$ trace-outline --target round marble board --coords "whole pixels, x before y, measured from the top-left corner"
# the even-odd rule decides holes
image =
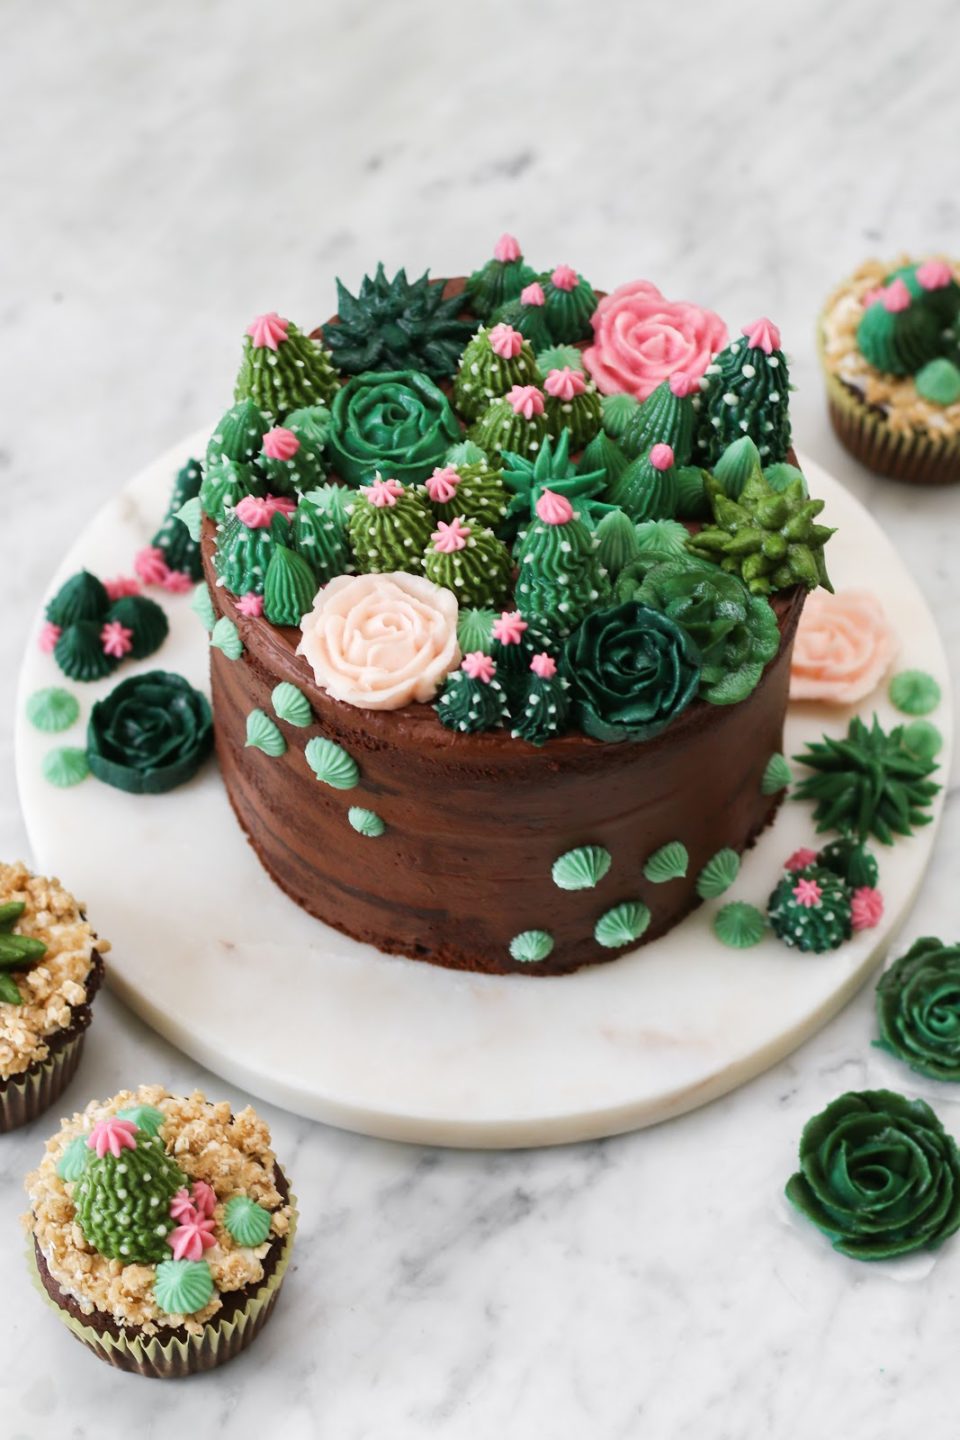
[[[891,848],[876,846],[887,913],[881,926],[822,956],[797,954],[770,936],[746,952],[727,949],[714,937],[710,924],[718,906],[735,897],[763,906],[787,854],[814,840],[810,806],[786,801],[723,900],[706,903],[666,937],[619,959],[560,978],[470,976],[382,954],[329,928],[299,910],[268,878],[239,830],[213,762],[190,784],[164,796],[137,799],[90,778],[72,789],[57,790],[40,773],[44,753],[58,744],[82,744],[90,704],[134,668],[129,662],[107,681],[67,687],[83,694],[80,720],[63,736],[42,735],[25,720],[25,700],[34,690],[63,681],[51,657],[40,652],[30,635],[19,681],[16,773],[36,867],[59,876],[87,903],[92,921],[113,943],[108,974],[113,988],[148,1023],[198,1061],[260,1097],[312,1118],[373,1135],[419,1143],[496,1147],[570,1142],[645,1126],[703,1104],[746,1081],[791,1051],[840,1009],[879,962],[913,901],[933,845],[942,795],[935,804],[934,822]],[[827,550],[834,585],[877,587],[901,637],[900,665],[930,671],[941,684],[944,699],[932,717],[944,736],[940,775],[947,776],[952,728],[949,672],[933,619],[889,540],[855,499],[818,467],[805,461],[811,491],[827,500],[824,520],[840,528]],[[148,466],[80,534],[51,581],[51,590],[83,565],[103,577],[130,572],[133,554],[156,530],[178,465],[203,450],[206,436],[195,436]],[[171,620],[170,638],[138,669],[168,668],[207,690],[207,636],[187,597],[161,596]],[[826,731],[843,732],[852,713],[808,704],[791,706],[784,749],[789,756]],[[882,687],[858,708],[887,726],[899,720]]]

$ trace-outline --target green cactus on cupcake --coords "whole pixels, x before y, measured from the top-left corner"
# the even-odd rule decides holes
[[[94,1124],[87,1139],[89,1158],[74,1185],[72,1199],[78,1224],[87,1242],[101,1255],[128,1264],[152,1264],[169,1259],[171,1252],[167,1237],[175,1227],[170,1205],[178,1191],[186,1188],[188,1179],[166,1151],[162,1138],[136,1125],[132,1120],[113,1115]]]

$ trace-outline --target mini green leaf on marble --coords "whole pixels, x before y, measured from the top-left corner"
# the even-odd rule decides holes
[[[336,789],[347,790],[354,788],[359,782],[359,768],[356,762],[343,747],[328,739],[321,737],[315,737],[309,741],[305,748],[305,758],[319,781]]]
[[[186,501],[175,513],[175,518],[181,521],[186,527],[192,541],[196,543],[200,541],[203,517],[201,502],[198,495]]]
[[[765,768],[761,783],[761,793],[765,795],[771,795],[788,788],[793,778],[789,764],[782,753],[777,752],[771,756]]]
[[[281,682],[273,689],[271,698],[274,710],[278,718],[291,725],[300,728],[308,726],[312,723],[313,716],[310,704],[303,692],[290,682]]]
[[[552,879],[559,888],[569,891],[576,891],[594,888],[610,870],[613,858],[604,847],[589,845],[572,850],[560,856],[552,866]]]
[[[237,660],[243,652],[244,647],[235,624],[227,616],[223,616],[214,624],[210,639],[210,645],[222,651],[229,660]]]
[[[748,903],[736,901],[724,905],[716,914],[713,921],[714,931],[721,943],[731,948],[741,949],[752,947],[762,939],[766,926],[765,917],[758,908]]]
[[[903,744],[910,754],[921,761],[929,762],[939,753],[943,743],[942,734],[935,725],[923,719],[918,719],[905,726],[903,733]]]
[[[650,855],[643,868],[643,874],[650,883],[658,884],[685,877],[687,873],[689,858],[687,849],[679,840],[667,843]]]
[[[246,1247],[255,1247],[264,1243],[270,1235],[271,1219],[270,1212],[246,1195],[234,1195],[226,1205],[224,1215],[224,1223],[229,1233],[237,1244]]]
[[[594,937],[598,943],[606,948],[618,948],[633,943],[642,937],[650,923],[651,913],[648,907],[639,901],[623,903],[609,910],[597,921],[594,931]]]
[[[58,788],[68,788],[83,781],[89,775],[89,765],[85,750],[75,747],[61,747],[50,751],[43,757],[42,772],[45,779]]]
[[[903,713],[913,716],[923,716],[934,710],[941,701],[941,689],[937,681],[928,673],[918,670],[905,670],[894,675],[889,684],[889,697],[893,705]]]
[[[36,729],[46,733],[58,733],[71,727],[76,721],[79,715],[79,702],[70,692],[59,687],[49,687],[35,692],[29,697],[26,703],[27,718]]]
[[[547,932],[542,930],[528,930],[514,936],[509,945],[510,956],[518,963],[538,963],[548,958],[554,947],[553,937]]]
[[[359,834],[368,838],[378,838],[384,833],[386,826],[382,818],[373,811],[359,806],[354,806],[349,808],[347,817],[350,825]]]
[[[217,617],[210,592],[206,582],[202,581],[195,588],[191,598],[190,607],[197,615],[209,633],[214,629]]]
[[[740,857],[735,850],[725,847],[718,851],[706,864],[699,873],[696,884],[697,894],[702,898],[716,898],[725,892],[735,881],[739,872],[741,863]]]
[[[271,758],[277,758],[285,753],[287,747],[285,739],[275,722],[261,709],[256,708],[247,715],[245,747],[258,749]]]

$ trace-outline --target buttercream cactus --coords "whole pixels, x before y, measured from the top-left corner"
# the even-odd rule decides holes
[[[424,490],[438,519],[448,521],[462,515],[488,528],[496,529],[501,525],[507,513],[509,502],[501,471],[491,468],[484,458],[472,463],[437,467],[424,483]]]
[[[601,428],[584,448],[580,461],[580,466],[585,472],[598,471],[603,474],[606,488],[612,487],[629,464],[627,456],[616,442]]]
[[[857,330],[857,343],[864,357],[877,369],[895,375],[912,374],[936,357],[942,348],[941,337],[942,324],[928,305],[914,296],[903,278],[898,276],[876,294],[866,308]]]
[[[256,317],[247,329],[244,342],[244,353],[235,388],[235,401],[251,399],[263,412],[279,420],[292,410],[330,401],[339,386],[339,378],[329,356],[320,345],[301,333],[295,325],[273,311]]]
[[[699,393],[699,382],[684,371],[676,371],[658,385],[646,399],[638,404],[632,397],[609,396],[605,405],[605,426],[612,425],[621,448],[628,458],[634,459],[646,453],[657,443],[668,444],[673,450],[677,466],[688,465],[692,457],[694,430],[696,417],[695,398]],[[621,399],[629,399],[632,405],[619,416],[614,402]]]
[[[597,556],[598,541],[567,497],[545,489],[536,502],[534,517],[519,539],[516,554],[519,567],[519,576],[516,593],[517,605],[523,617],[536,620],[556,630],[558,634],[568,634],[592,610],[603,604],[609,593],[609,583]]]
[[[362,573],[383,573],[404,572],[422,574],[423,557],[434,526],[430,510],[416,491],[394,478],[378,478],[359,489],[347,524],[358,570]]]
[[[289,542],[289,518],[293,503],[273,497],[260,498],[247,496],[236,505],[218,534],[214,565],[220,580],[233,595],[242,596],[249,594],[262,595],[266,571],[274,545]]]
[[[625,468],[609,491],[610,500],[621,507],[636,521],[643,521],[673,518],[676,512],[679,498],[674,451],[667,443],[657,443],[648,452],[634,460]]]
[[[807,952],[821,953],[838,947],[850,938],[852,932],[851,891],[844,881],[832,871],[818,866],[811,866],[803,870],[787,872],[773,891],[768,902],[768,918],[775,933],[784,944]]]
[[[592,510],[594,501],[603,493],[606,484],[604,471],[584,464],[578,467],[569,459],[570,435],[565,429],[555,442],[548,436],[533,458],[506,450],[502,457],[504,483],[511,496],[502,532],[508,538],[515,537],[519,529],[524,528],[535,513],[535,506],[541,495],[548,489],[575,502],[584,513]],[[608,508],[600,504],[599,510]]]
[[[537,384],[538,372],[533,350],[520,333],[508,325],[499,322],[489,329],[481,329],[464,350],[454,382],[453,396],[457,411],[469,422],[476,420],[493,400],[503,396],[515,385]]]
[[[497,676],[497,666],[491,657],[481,650],[465,655],[460,669],[449,675],[435,708],[441,722],[446,728],[466,733],[487,730],[506,723],[509,719],[506,698]]]
[[[938,766],[936,761],[915,756],[907,747],[903,726],[884,732],[875,714],[869,727],[856,715],[850,723],[845,736],[838,738],[825,735],[795,758],[814,773],[803,778],[796,787],[796,798],[813,801],[818,831],[839,830],[863,842],[871,834],[884,844],[892,844],[896,835],[908,836],[921,825],[930,823],[929,807],[940,786],[928,778]]]
[[[253,464],[261,454],[263,437],[270,428],[270,420],[251,399],[243,399],[236,402],[221,418],[210,437],[206,448],[205,465],[207,470],[225,459],[240,464]]]
[[[582,450],[600,430],[602,414],[599,394],[582,372],[568,365],[548,371],[543,386],[546,396],[546,415],[551,434],[557,436],[564,431],[569,431],[573,450]]]
[[[325,472],[322,456],[322,443],[318,445],[315,440],[306,438],[304,429],[299,434],[287,426],[274,426],[264,434],[259,464],[272,492],[288,496],[296,496],[323,481]]]
[[[424,572],[431,581],[452,591],[462,605],[475,607],[500,605],[508,597],[512,583],[512,559],[504,544],[491,531],[474,522],[467,523],[461,515],[448,522],[440,521],[432,535],[423,560]]]
[[[263,615],[272,624],[294,626],[299,625],[301,617],[311,609],[316,589],[314,573],[308,561],[293,549],[281,544],[274,544],[265,573],[263,595]]]
[[[703,462],[709,466],[729,443],[746,433],[756,442],[763,464],[783,461],[789,449],[791,434],[788,404],[789,378],[786,360],[780,347],[780,331],[770,320],[762,318],[743,328],[742,337],[730,343],[707,368],[703,383],[704,394],[701,402],[699,444]]]
[[[492,258],[470,276],[467,282],[466,291],[471,307],[481,318],[487,319],[504,303],[517,299],[525,287],[535,279],[535,273],[525,262],[518,239],[505,232],[497,241]]]
[[[559,673],[556,659],[545,651],[531,657],[526,687],[513,706],[513,736],[539,747],[563,733],[568,728],[571,708],[568,680]]]
[[[912,297],[921,301],[943,327],[952,327],[960,312],[960,286],[957,282],[951,265],[943,258],[933,257],[926,260],[901,266],[888,277],[888,284],[899,278],[905,283]]]
[[[335,576],[352,570],[353,564],[346,524],[346,510],[335,501],[318,490],[309,495],[301,498],[291,519],[291,541],[293,546],[308,563],[318,584],[324,584]],[[344,492],[350,494],[349,507],[356,503],[355,492]]]
[[[534,384],[513,386],[505,396],[491,403],[473,426],[471,437],[479,446],[490,452],[512,451],[525,455],[532,455],[539,449],[548,431],[544,395]]]
[[[592,337],[591,318],[597,307],[597,297],[591,286],[569,265],[560,265],[539,277],[544,293],[546,319],[553,340],[558,343],[575,343]]]
[[[191,536],[186,524],[177,513],[192,500],[198,500],[203,477],[201,466],[197,460],[191,458],[177,473],[167,510],[159,528],[151,540],[151,545],[160,551],[169,569],[188,576],[195,584],[202,576],[202,565],[199,542]]]
[[[505,690],[511,709],[523,699],[530,681],[530,662],[536,654],[546,653],[556,658],[562,648],[559,639],[540,623],[524,619],[519,610],[504,610],[491,624],[489,645],[484,646],[496,661],[498,676]]]
[[[708,477],[705,488],[713,511],[714,524],[703,527],[690,542],[693,551],[732,573],[739,573],[753,594],[763,595],[799,584],[811,590],[821,585],[832,592],[824,558],[824,545],[835,531],[816,522],[825,502],[808,498],[801,479],[777,493],[763,475],[753,475],[745,484],[738,501],[729,500],[716,481]]]
[[[162,1138],[126,1119],[116,1116],[96,1122],[87,1138],[88,1158],[74,1186],[72,1198],[78,1223],[86,1240],[100,1255],[129,1264],[150,1264],[171,1258],[168,1237],[177,1224],[170,1207],[174,1197],[187,1183],[185,1175],[166,1151]]]
[[[373,277],[365,276],[355,296],[337,279],[338,310],[336,323],[324,326],[324,339],[340,372],[353,375],[365,372],[415,370],[439,380],[449,377],[474,327],[461,319],[462,296],[444,297],[445,283],[431,281],[428,271],[411,283],[402,268],[389,280],[381,263]]]
[[[506,302],[491,315],[491,323],[505,323],[517,330],[528,340],[536,353],[553,343],[553,337],[547,321],[544,290],[539,281],[534,280],[522,290],[518,299]]]

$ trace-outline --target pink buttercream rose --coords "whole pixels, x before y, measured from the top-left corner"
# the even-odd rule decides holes
[[[621,286],[601,300],[592,318],[594,342],[584,353],[584,363],[600,391],[606,394],[626,392],[643,401],[660,383],[678,369],[690,378],[701,378],[715,353],[727,343],[727,329],[719,315],[691,304],[667,300],[651,282],[637,280]]]
[[[796,635],[791,665],[790,696],[791,700],[816,700],[841,705],[854,704],[874,690],[893,660],[897,650],[896,639],[877,598],[868,591],[846,590],[833,595],[823,590],[816,590],[807,598]]]
[[[317,682],[333,697],[355,707],[376,710],[395,710],[412,702],[429,703],[448,673],[460,666],[461,654],[457,641],[458,602],[453,594],[423,577],[401,573],[337,576],[318,592],[313,610],[301,619],[302,638],[298,650],[312,667]]]

